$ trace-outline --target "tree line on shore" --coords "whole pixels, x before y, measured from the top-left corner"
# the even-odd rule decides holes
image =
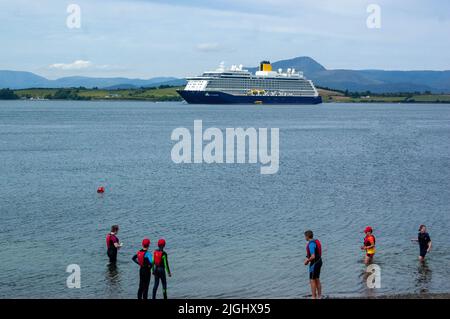
[[[76,88],[59,88],[52,92],[37,96],[31,92],[24,92],[20,94],[17,93],[21,91],[29,91],[27,90],[18,90],[16,91],[8,88],[0,89],[0,100],[13,100],[22,99],[41,98],[51,100],[91,100],[97,98],[86,94],[80,95],[80,92],[98,91],[99,89],[96,87],[90,89],[83,87]],[[404,98],[403,102],[407,102],[414,103],[415,101],[413,97],[423,95],[434,95],[431,91],[418,92],[376,93],[370,91],[358,92],[352,92],[348,90],[338,90],[326,87],[318,87],[318,88],[332,92],[338,93],[346,97],[357,99],[371,97],[379,97],[383,98],[396,97],[402,97]],[[150,94],[144,97],[139,95],[143,94],[147,91],[162,89],[169,89],[173,87],[174,91],[176,87],[168,85],[161,85],[157,87],[145,87],[129,89],[123,89],[105,90],[113,95],[116,92],[120,91],[124,94],[112,98],[127,99],[134,99],[166,101],[172,101],[176,99],[173,96],[167,95],[156,95]],[[434,101],[430,100],[430,102],[442,102],[438,100]],[[39,91],[40,89],[29,89]],[[41,89],[44,90],[51,90],[49,89]],[[440,94],[445,95],[445,93]]]
[[[59,89],[53,94],[47,94],[42,98],[49,99],[72,100],[86,100],[91,98],[85,97],[78,95],[79,89]],[[22,98],[15,91],[8,88],[4,89],[0,89],[0,100],[16,100]],[[25,94],[24,98],[31,98],[34,97],[30,94]]]
[[[358,98],[364,97],[366,96],[389,97],[411,97],[419,95],[433,95],[432,91],[427,90],[422,92],[418,91],[410,92],[393,92],[379,93],[368,91],[354,91],[334,89],[326,87],[317,87],[324,90],[326,90],[340,93],[347,97]],[[447,94],[442,92],[440,95],[445,95]]]
[[[92,95],[88,93],[99,91],[100,89],[96,87],[92,88],[79,87],[77,88],[61,88],[57,89],[43,88],[35,88],[19,90],[12,90],[8,88],[0,89],[0,100],[34,99],[33,98],[53,100],[90,100],[104,97],[96,94]],[[144,99],[163,101],[167,101],[174,100],[174,96],[161,94],[148,94],[144,96],[139,96],[149,92],[160,90],[174,88],[174,92],[176,87],[168,85],[161,85],[157,87],[145,87],[129,89],[118,89],[104,90],[107,98],[132,99]],[[179,99],[178,94],[175,98]]]
[[[7,88],[5,89],[0,89],[0,99],[5,100],[13,100],[21,98],[14,92],[14,91]]]

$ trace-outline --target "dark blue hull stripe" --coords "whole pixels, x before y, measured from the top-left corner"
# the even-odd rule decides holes
[[[193,91],[177,90],[178,94],[187,102],[191,104],[267,104],[317,104],[322,103],[322,99],[320,96],[316,97],[282,96],[237,96],[217,91]]]

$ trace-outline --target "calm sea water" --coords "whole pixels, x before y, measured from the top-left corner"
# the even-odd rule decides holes
[[[186,298],[201,297],[303,297],[309,294],[307,268],[302,264],[305,253],[304,230],[311,228],[324,245],[322,276],[324,294],[332,296],[361,296],[410,292],[450,292],[450,132],[450,105],[344,104],[325,104],[318,106],[197,106],[177,103],[117,102],[52,102],[0,101],[0,237],[1,249],[0,272],[0,297],[24,298],[135,298],[138,281],[138,269],[131,259],[145,235],[152,239],[152,248],[159,237],[165,236],[173,275],[169,280],[169,297]],[[171,131],[178,127],[192,128],[194,119],[202,119],[204,127],[280,127],[280,171],[274,175],[260,175],[260,164],[174,164],[171,160]],[[360,247],[365,225],[374,226],[378,249],[375,262],[381,267],[381,289],[370,291],[366,287]],[[108,268],[104,239],[110,225],[120,223],[119,237],[124,243],[116,270]],[[422,222],[428,225],[434,247],[425,267],[417,262],[418,246],[410,242]],[[66,266],[77,263],[81,268],[81,289],[66,289]],[[106,187],[105,195],[97,195],[96,190],[100,184]]]

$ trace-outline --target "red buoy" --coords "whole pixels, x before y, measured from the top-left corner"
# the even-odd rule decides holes
[[[97,192],[98,193],[104,193],[105,189],[103,186],[99,186],[101,187],[98,187]]]

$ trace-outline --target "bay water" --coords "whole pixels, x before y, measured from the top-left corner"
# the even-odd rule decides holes
[[[159,237],[165,237],[173,277],[168,279],[168,295],[172,298],[301,298],[309,295],[308,271],[303,262],[305,255],[304,231],[311,228],[323,244],[322,282],[324,294],[330,296],[366,296],[403,293],[450,292],[450,120],[450,104],[325,104],[314,106],[288,105],[189,105],[180,102],[0,101],[0,298],[135,298],[138,284],[138,267],[131,259],[145,236],[151,238],[153,250]],[[280,128],[280,168],[275,175],[261,175],[259,164],[175,164],[171,158],[171,132],[178,127],[193,129],[194,120],[202,120],[204,128]],[[366,225],[372,226],[377,240],[376,264],[381,268],[381,288],[368,290],[361,246]],[[112,224],[120,224],[119,238],[125,244],[119,252],[117,267],[109,267],[105,247],[105,236]],[[418,263],[419,248],[410,239],[416,238],[419,224],[427,224],[434,246],[425,265]],[[81,270],[81,289],[68,289],[66,266],[77,263]],[[101,185],[106,188],[105,194],[96,194],[96,188]]]

